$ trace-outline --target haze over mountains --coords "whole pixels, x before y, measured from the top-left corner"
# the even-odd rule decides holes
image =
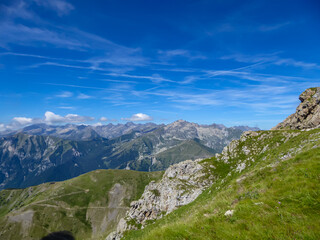
[[[158,125],[153,123],[139,124],[129,122],[125,124],[117,124],[115,125],[111,123],[107,125],[99,125],[95,126],[91,125],[76,125],[72,124],[60,125],[49,125],[44,123],[36,124],[31,125],[18,130],[12,131],[0,132],[0,136],[12,135],[16,133],[22,132],[31,135],[41,135],[52,136],[72,140],[91,140],[95,138],[101,137],[110,139],[129,133],[133,131],[145,133],[146,132],[151,131],[164,125]]]
[[[180,120],[171,124],[165,125],[157,125],[153,123],[139,124],[130,123],[116,125],[110,124],[102,126],[74,125],[70,124],[62,126],[51,126],[44,124],[31,125],[6,135],[0,139],[0,188],[10,188],[25,187],[50,181],[58,181],[65,180],[96,169],[129,169],[143,171],[151,171],[164,170],[172,164],[189,159],[208,158],[219,152],[231,141],[239,138],[244,129],[257,129],[241,126],[228,128],[222,125],[201,125]]]

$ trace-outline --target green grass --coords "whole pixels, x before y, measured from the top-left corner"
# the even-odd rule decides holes
[[[184,206],[140,230],[125,232],[125,239],[320,239],[320,144],[319,137],[320,129],[307,132],[289,131],[275,131],[259,132],[259,136],[251,136],[240,142],[235,150],[236,154],[228,159],[228,164],[214,158],[205,160],[215,166],[216,177],[217,181],[191,204]],[[240,173],[233,171],[238,161],[244,161],[248,167]],[[245,156],[241,150],[246,145],[252,152]],[[229,217],[223,216],[227,210],[234,210],[233,216]],[[283,155],[290,152],[293,157],[286,159],[280,159]],[[271,147],[265,152],[260,151],[268,144]],[[295,134],[295,136],[288,137],[288,134]],[[251,156],[254,162],[248,160]],[[232,174],[226,174],[231,170]]]
[[[144,172],[120,170],[97,170],[66,181],[51,183],[47,183],[24,189],[16,189],[0,191],[0,239],[39,239],[50,232],[55,231],[67,230],[72,232],[78,240],[84,239],[104,239],[117,225],[116,219],[110,221],[105,229],[100,229],[105,218],[112,209],[108,208],[110,191],[116,183],[121,184],[124,188],[123,206],[117,213],[122,216],[127,209],[123,207],[129,207],[130,202],[139,199],[143,192],[146,185],[153,180],[157,180],[162,177],[163,172]],[[24,230],[22,222],[11,222],[7,217],[21,214],[31,210],[34,211],[31,226]],[[94,226],[97,230],[97,234],[92,238],[93,230]],[[113,200],[117,203],[120,199]],[[23,236],[24,231],[26,235]]]

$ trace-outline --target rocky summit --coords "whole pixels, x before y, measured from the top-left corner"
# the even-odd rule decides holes
[[[301,103],[297,108],[295,113],[291,115],[286,119],[273,128],[273,130],[280,129],[306,129],[315,128],[320,126],[320,87],[316,87],[314,88],[310,88],[304,91],[299,97]]]

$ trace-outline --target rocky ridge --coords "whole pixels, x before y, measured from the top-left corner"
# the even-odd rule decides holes
[[[179,207],[188,204],[193,201],[206,189],[213,183],[214,177],[211,173],[214,169],[200,159],[199,160],[193,161],[189,160],[173,165],[166,170],[161,180],[157,182],[153,181],[148,184],[145,189],[143,194],[140,199],[131,203],[130,208],[127,212],[125,217],[120,220],[116,231],[111,233],[107,238],[107,240],[117,240],[121,238],[124,231],[142,228],[146,225],[148,220],[156,220],[173,211]]]
[[[273,128],[271,130],[284,129],[305,129],[316,128],[320,126],[320,87],[316,87],[314,88],[310,88],[306,90],[299,96],[300,104],[297,108],[295,113],[291,115],[286,119]]]

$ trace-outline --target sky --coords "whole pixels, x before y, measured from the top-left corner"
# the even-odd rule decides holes
[[[268,130],[294,112],[299,102],[298,95],[307,88],[320,86],[320,2],[316,0],[214,0],[147,0],[143,1],[137,0],[0,0],[0,131],[14,129],[35,123],[62,124],[68,123],[83,124],[95,124],[124,123],[128,121],[141,122],[169,123],[181,119],[202,124],[220,123],[227,126],[246,125]]]

